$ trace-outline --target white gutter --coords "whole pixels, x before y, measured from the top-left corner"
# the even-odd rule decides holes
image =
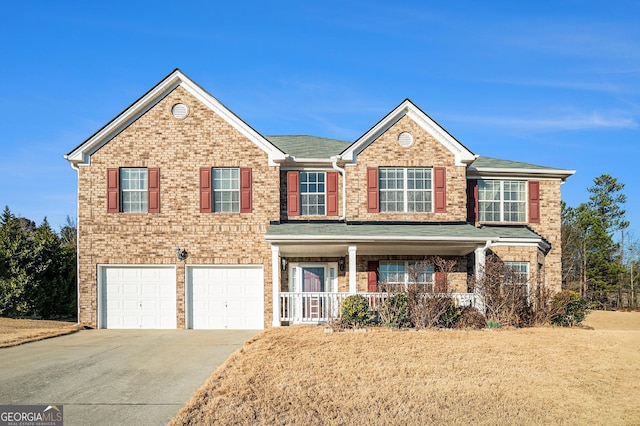
[[[332,164],[332,168],[337,171],[341,174],[343,179],[342,192],[342,205],[343,215],[337,220],[344,221],[346,218],[346,174],[345,169],[337,166],[337,162],[340,158],[340,156],[332,156],[331,158]]]
[[[282,243],[300,241],[311,242],[323,242],[346,243],[351,241],[364,242],[392,241],[401,242],[450,242],[473,243],[481,243],[487,241],[491,245],[491,240],[487,240],[486,237],[478,237],[474,238],[462,237],[426,236],[367,236],[345,235],[338,236],[326,235],[279,235],[277,236],[265,236],[266,241],[270,243]]]

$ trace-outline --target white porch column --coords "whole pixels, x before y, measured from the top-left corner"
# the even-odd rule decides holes
[[[486,253],[484,247],[480,247],[475,249],[474,253],[475,253],[475,275],[476,281],[480,279],[485,267]]]
[[[484,273],[486,260],[486,250],[491,247],[491,240],[487,240],[483,247],[479,247],[474,250],[475,256],[475,277],[478,281]]]
[[[349,265],[349,294],[356,294],[357,290],[356,277],[356,257],[357,245],[348,245]]]
[[[280,274],[279,249],[279,246],[275,245],[271,245],[272,259],[272,327],[280,327],[280,308],[279,304]]]
[[[474,294],[475,301],[474,306],[482,312],[484,312],[485,308],[484,301],[482,295],[483,291],[480,291],[479,285],[485,272],[486,258],[486,250],[491,247],[491,240],[487,240],[483,247],[479,247],[474,250],[475,256],[475,272],[476,284],[474,290]]]

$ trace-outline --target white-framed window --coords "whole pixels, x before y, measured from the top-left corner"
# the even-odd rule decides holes
[[[389,261],[379,261],[379,281],[384,284],[401,285],[406,286],[409,284],[433,284],[434,270],[433,266],[420,261],[389,260]]]
[[[384,167],[379,169],[379,180],[380,212],[431,212],[433,209],[433,191],[432,168],[398,168]]]
[[[300,172],[300,215],[325,215],[326,209],[326,203],[325,188],[326,176],[325,172]]]
[[[507,283],[514,284],[527,285],[529,278],[529,262],[513,261],[505,261],[504,266],[506,275],[505,280],[506,278]]]
[[[240,174],[238,168],[212,168],[212,175],[213,201],[213,212],[240,212]]]
[[[147,212],[148,208],[148,172],[147,168],[120,168],[120,185],[121,207],[121,212]]]
[[[526,185],[526,181],[479,180],[478,183],[478,200],[479,222],[526,222],[526,208],[527,202]]]

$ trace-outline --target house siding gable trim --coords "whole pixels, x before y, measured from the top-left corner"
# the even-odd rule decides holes
[[[401,103],[401,104],[388,114],[368,131],[340,154],[340,158],[356,164],[358,154],[363,151],[373,142],[390,128],[403,117],[407,116],[419,125],[454,155],[456,166],[465,166],[473,162],[478,157],[456,139],[436,122],[408,99]]]
[[[286,155],[279,149],[211,95],[190,79],[178,69],[176,69],[135,102],[72,151],[63,156],[74,166],[90,164],[90,156],[147,112],[179,86],[183,88],[260,148],[268,155],[270,165],[274,165],[279,161],[286,160]]]

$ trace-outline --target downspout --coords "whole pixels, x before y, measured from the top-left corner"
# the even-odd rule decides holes
[[[489,239],[490,240],[486,240],[484,247],[476,249],[475,251],[476,257],[476,278],[480,278],[479,277],[482,272],[483,275],[484,271],[484,270],[480,271],[478,267],[482,266],[483,270],[486,262],[486,251],[491,247],[492,243],[493,242]],[[481,255],[481,260],[480,262],[479,256]]]
[[[80,325],[80,264],[79,260],[80,248],[79,243],[80,237],[79,214],[79,166],[73,162],[70,161],[70,165],[72,169],[76,171],[77,175],[77,184],[76,207],[76,277],[77,297],[77,325]],[[64,158],[68,160],[67,156],[65,154]],[[96,323],[97,326],[97,320]]]
[[[332,164],[332,168],[337,171],[342,175],[342,179],[343,183],[342,188],[342,205],[343,215],[337,220],[344,221],[346,218],[346,172],[344,168],[340,168],[337,164],[337,162],[340,158],[340,155],[331,157]]]

